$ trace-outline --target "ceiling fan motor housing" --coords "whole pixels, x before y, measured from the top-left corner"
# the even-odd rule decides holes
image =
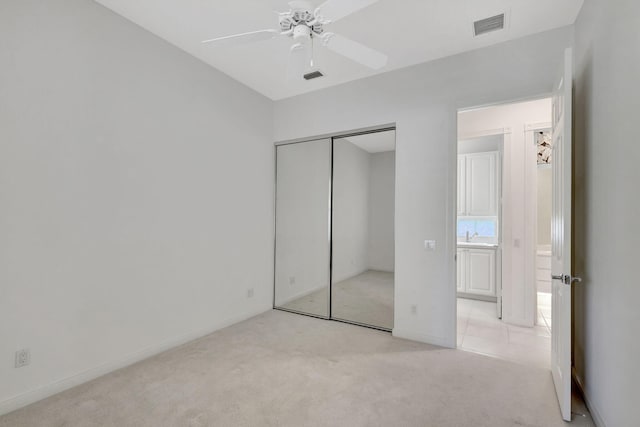
[[[317,19],[309,4],[305,2],[291,2],[290,5],[296,7],[286,14],[280,15],[280,31],[294,38],[298,42],[303,42],[308,40],[315,35],[320,35],[324,32],[322,22]]]
[[[298,24],[293,30],[293,36],[294,40],[301,42],[305,41],[310,39],[312,32],[311,28],[306,25],[302,24]]]

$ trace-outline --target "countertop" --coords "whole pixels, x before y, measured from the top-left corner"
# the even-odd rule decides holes
[[[459,242],[461,241],[457,242],[457,246],[461,248],[467,248],[488,249],[495,249],[499,248],[499,244],[495,243],[470,242],[462,241],[463,242]]]

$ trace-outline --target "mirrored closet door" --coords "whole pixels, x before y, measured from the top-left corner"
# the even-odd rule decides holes
[[[276,146],[276,231],[275,254],[275,280],[274,307],[321,317],[329,318],[330,244],[331,139],[321,140]]]
[[[395,142],[395,129],[376,132],[282,145],[276,147],[276,223],[274,308],[388,330],[393,328],[394,276]]]
[[[334,139],[333,144],[332,289],[332,318],[389,330],[393,328],[394,280],[394,264],[395,154],[395,130]]]

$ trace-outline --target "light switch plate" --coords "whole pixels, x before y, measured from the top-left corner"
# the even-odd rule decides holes
[[[436,248],[436,241],[434,240],[425,240],[424,243],[424,249],[427,251],[434,251]]]

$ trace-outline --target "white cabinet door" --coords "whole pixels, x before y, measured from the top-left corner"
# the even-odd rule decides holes
[[[495,286],[496,280],[495,251],[483,249],[468,249],[467,253],[468,261],[467,259],[468,266],[466,278],[466,292],[482,295],[491,296],[496,296],[496,291]]]
[[[466,292],[467,262],[466,249],[457,249],[457,261],[456,265],[457,269],[457,292]]]
[[[498,152],[489,152],[484,153],[470,154],[466,155],[466,216],[498,216]]]
[[[466,156],[462,155],[458,155],[458,164],[457,187],[457,216],[466,216]]]

